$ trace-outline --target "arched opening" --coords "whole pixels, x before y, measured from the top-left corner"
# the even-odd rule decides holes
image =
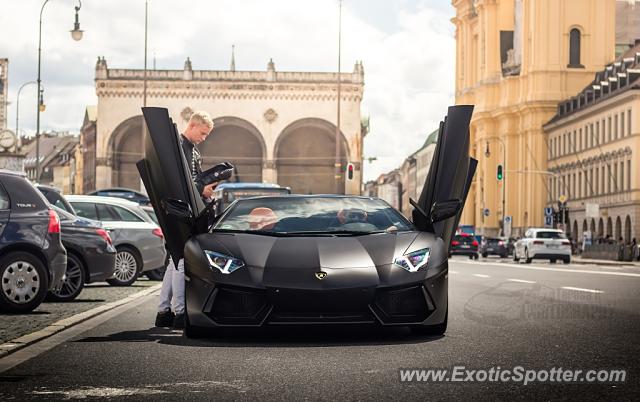
[[[613,226],[611,217],[609,217],[607,218],[606,229],[606,235],[610,237],[613,235]]]
[[[572,239],[577,241],[579,239],[578,226],[577,220],[574,220],[573,225],[571,236]]]
[[[276,143],[275,150],[278,184],[291,187],[293,193],[308,194],[331,194],[336,192],[344,194],[345,182],[345,175],[341,174],[337,188],[335,175],[336,135],[336,126],[324,120],[313,118],[309,118],[296,121],[283,130]],[[342,134],[338,158],[344,169],[348,160],[348,146],[345,138]]]
[[[592,236],[595,237],[596,233],[596,227],[595,220],[596,219],[592,218],[590,224],[589,229],[592,233]]]
[[[113,187],[124,187],[138,190],[142,188],[139,173],[135,165],[135,163],[143,157],[142,143],[143,127],[143,121],[142,116],[135,116],[125,120],[117,126],[110,136],[108,147],[108,159],[112,168],[112,175],[111,182]]]
[[[630,243],[632,239],[631,226],[631,220],[629,215],[627,215],[625,219],[625,227],[624,231],[625,243]]]
[[[598,224],[598,238],[603,238],[604,236],[604,227],[603,220],[604,219],[600,218]]]
[[[263,161],[266,150],[263,138],[257,128],[247,121],[236,117],[222,117],[214,120],[214,129],[212,134],[202,143],[198,147],[202,156],[202,165],[203,169],[225,161],[231,162],[235,167],[235,173],[231,181],[238,182],[262,182],[262,173]]]
[[[615,240],[618,241],[622,236],[622,223],[620,218],[619,215],[616,219],[615,226]]]
[[[569,39],[569,62],[568,67],[573,68],[580,68],[584,67],[581,63],[581,33],[579,29],[575,28],[570,30]]]
[[[583,221],[582,227],[582,231],[583,233],[587,231],[588,231],[587,221],[585,218]]]

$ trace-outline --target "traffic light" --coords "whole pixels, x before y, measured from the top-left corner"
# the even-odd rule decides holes
[[[502,164],[498,164],[497,167],[497,179],[498,181],[502,181],[503,179],[503,166]]]
[[[354,176],[354,164],[352,163],[348,163],[346,169],[346,177],[348,181],[353,180]]]

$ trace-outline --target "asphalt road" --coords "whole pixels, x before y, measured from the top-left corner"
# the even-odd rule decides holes
[[[640,269],[581,265],[517,264],[496,260],[473,261],[453,258],[450,263],[450,297],[449,328],[444,337],[415,336],[405,329],[337,328],[302,328],[290,330],[233,333],[217,339],[187,340],[176,331],[152,328],[157,296],[149,297],[131,308],[13,368],[0,374],[0,400],[112,398],[118,400],[206,400],[229,399],[254,400],[480,400],[505,398],[527,400],[577,399],[590,400],[637,400],[640,396]],[[469,369],[487,369],[498,365],[503,370],[521,366],[527,369],[622,369],[627,371],[627,382],[612,384],[572,384],[480,382],[437,383],[400,381],[399,368],[450,368],[459,364]]]

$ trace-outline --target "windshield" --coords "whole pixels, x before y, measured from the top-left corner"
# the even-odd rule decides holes
[[[307,197],[274,197],[238,200],[220,219],[213,228],[214,231],[230,231],[257,232],[265,234],[350,234],[365,234],[386,231],[404,231],[413,230],[412,224],[397,211],[383,201],[376,199],[353,197],[324,197],[311,196]]]
[[[546,231],[536,232],[536,238],[545,239],[566,239],[566,237],[563,232]]]
[[[225,202],[230,203],[237,199],[249,198],[249,197],[277,195],[289,194],[289,190],[285,188],[247,188],[243,189],[224,189],[220,192],[225,195],[217,194],[216,196],[220,197],[221,196],[223,197]]]

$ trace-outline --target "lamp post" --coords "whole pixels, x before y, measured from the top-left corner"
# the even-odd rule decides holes
[[[45,5],[50,1],[48,0],[44,0],[41,8],[39,22],[38,56],[37,79],[38,96],[37,105],[36,134],[36,173],[35,178],[38,182],[40,178],[40,151],[39,147],[40,131],[40,113],[43,105],[42,100],[41,77],[41,54],[42,32],[42,17]],[[83,32],[80,28],[78,13],[81,7],[81,0],[78,0],[79,5],[75,7],[75,18],[74,29],[70,31],[73,40],[77,41],[82,40]]]
[[[506,167],[506,145],[500,137],[496,136],[485,138],[486,142],[486,146],[485,155],[487,158],[490,157],[489,140],[497,140],[501,143],[503,150],[503,172],[506,172],[507,168]],[[503,223],[501,227],[502,235],[504,235],[504,219],[506,215],[506,211],[505,207],[506,201],[506,175],[504,175],[502,179],[503,183],[502,184],[502,217]]]
[[[20,96],[22,89],[28,85],[37,84],[36,81],[29,81],[24,83],[20,86],[20,87],[17,93],[16,104],[16,126],[15,131],[16,135],[20,141],[19,126],[19,108]]]
[[[335,159],[334,164],[335,170],[336,190],[336,194],[340,194],[343,192],[341,186],[341,170],[340,151],[341,147],[340,134],[340,119],[341,85],[341,20],[342,0],[339,0],[339,16],[338,49],[338,63],[337,86],[337,120],[335,136]]]

